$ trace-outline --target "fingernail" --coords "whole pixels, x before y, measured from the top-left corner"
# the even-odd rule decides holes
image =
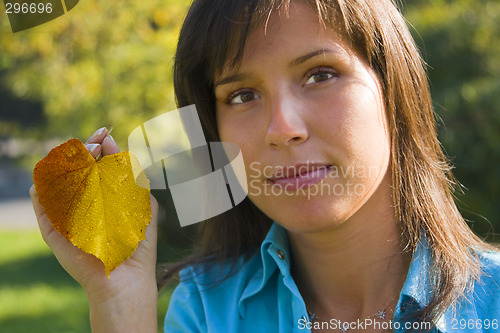
[[[99,145],[100,144],[91,144],[87,145],[87,148],[90,153],[94,152],[95,150]]]
[[[97,136],[96,137],[102,134],[103,132],[106,128],[107,127],[103,127],[99,129],[98,129],[94,134],[93,136]]]
[[[114,138],[110,135],[108,135],[110,139],[114,142],[115,142]]]

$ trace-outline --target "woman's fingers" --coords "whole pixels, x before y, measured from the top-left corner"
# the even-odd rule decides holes
[[[111,135],[108,135],[103,139],[102,144],[102,156],[104,156],[114,154],[119,152],[119,149],[117,145]]]
[[[102,127],[95,132],[86,142],[85,145],[88,150],[94,158],[98,158],[100,155],[103,156],[114,154],[119,152],[119,149],[114,140],[109,133],[111,132],[105,127]]]
[[[43,214],[43,208],[39,205],[38,196],[34,185],[33,184],[30,188],[29,193],[32,200],[33,207],[36,215],[36,217],[38,217]]]
[[[102,150],[102,146],[99,144],[93,143],[95,144],[85,144],[85,145],[87,149],[91,154],[94,158],[97,158],[101,152]]]
[[[57,233],[57,231],[54,235],[55,230],[52,225],[50,221],[47,217],[44,210],[40,204],[36,190],[33,184],[30,189],[30,194],[34,210],[37,220],[41,233],[43,239],[49,246],[53,246],[54,242],[52,238],[62,236]]]
[[[86,141],[85,145],[87,149],[91,154],[94,158],[99,158],[97,157],[101,154],[102,148],[101,144],[108,133],[107,127],[103,127],[99,129]]]
[[[108,129],[105,127],[98,129],[87,141],[85,144],[100,144],[102,143],[104,138],[108,135]]]

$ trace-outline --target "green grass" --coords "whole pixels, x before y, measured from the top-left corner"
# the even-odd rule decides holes
[[[46,333],[85,333],[90,332],[90,326],[88,318],[88,305],[84,291],[60,266],[57,261],[43,241],[38,231],[0,231],[0,333],[23,333],[27,332]],[[158,303],[158,314],[159,332],[163,332],[163,319],[172,290],[171,288],[161,293]]]

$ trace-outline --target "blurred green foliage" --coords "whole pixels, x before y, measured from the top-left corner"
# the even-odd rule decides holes
[[[407,19],[415,28],[414,35],[416,42],[420,45],[423,56],[429,67],[428,70],[434,105],[437,113],[441,120],[438,127],[441,141],[456,168],[454,172],[456,176],[466,189],[462,195],[458,193],[459,205],[463,214],[471,223],[472,229],[484,236],[494,228],[496,232],[500,231],[500,135],[500,2],[495,0],[412,0],[407,2],[404,12]]]
[[[12,34],[5,12],[0,13],[0,137],[18,137],[39,139],[79,137],[83,141],[99,127],[112,124],[115,128],[113,135],[123,150],[129,132],[149,118],[175,108],[172,84],[172,68],[174,51],[180,25],[185,15],[190,0],[158,0],[115,2],[91,0],[84,0],[68,13],[50,22],[32,29]],[[484,216],[500,231],[499,214],[500,177],[498,173],[500,162],[500,37],[500,3],[496,0],[401,0],[403,11],[412,26],[415,38],[429,67],[429,74],[436,111],[443,121],[439,127],[440,139],[455,165],[457,178],[467,189],[464,195],[458,194],[465,217],[478,222],[472,224],[473,229],[484,236],[491,228]],[[172,241],[182,239],[176,236],[180,227],[167,231]],[[168,202],[168,192],[158,195],[166,198],[162,201]]]
[[[113,124],[115,130],[113,134],[118,143],[124,144],[127,136],[134,128],[154,115],[175,108],[172,83],[172,61],[180,25],[185,15],[188,1],[174,0],[158,0],[118,2],[87,0],[80,2],[72,11],[52,21],[29,30],[16,33],[11,33],[6,14],[2,10],[0,28],[0,98],[23,102],[30,101],[41,106],[36,114],[27,115],[29,108],[20,109],[23,112],[12,112],[16,107],[14,102],[11,110],[3,106],[0,115],[0,132],[4,135],[31,136],[39,138],[56,137],[77,137],[85,139],[101,126]]]

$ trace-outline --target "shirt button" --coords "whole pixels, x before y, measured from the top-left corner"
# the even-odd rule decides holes
[[[406,310],[406,304],[402,304],[401,307],[401,311],[403,314]]]
[[[277,254],[280,259],[283,260],[285,259],[285,255],[284,254],[281,250],[277,250]]]

